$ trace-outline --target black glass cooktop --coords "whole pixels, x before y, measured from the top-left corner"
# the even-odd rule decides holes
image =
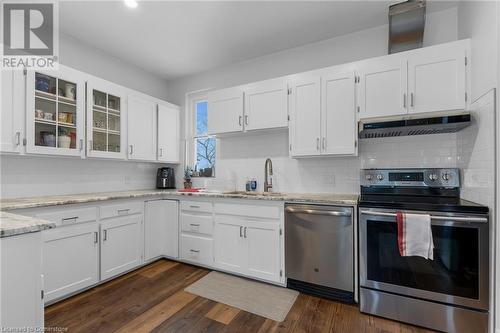
[[[404,210],[416,210],[433,211],[473,213],[487,214],[489,211],[488,207],[469,201],[455,197],[440,196],[398,195],[368,194],[361,194],[359,202],[359,207],[374,208],[399,209]]]

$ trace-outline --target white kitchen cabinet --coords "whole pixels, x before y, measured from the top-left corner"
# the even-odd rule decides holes
[[[361,61],[358,66],[360,82],[360,100],[359,104],[360,110],[360,118],[384,117],[387,116],[402,115],[407,113],[407,58],[399,54]]]
[[[234,133],[243,131],[243,119],[244,95],[241,87],[235,87],[237,88],[232,88],[215,91],[208,94],[208,135]]]
[[[165,256],[170,257],[174,259],[178,257],[178,201],[162,199],[160,200],[151,200],[145,202],[144,220],[145,244],[144,256],[146,261]]]
[[[84,157],[85,153],[84,149],[85,105],[85,86],[86,74],[60,65],[58,71],[27,70],[26,85],[26,153],[74,156]]]
[[[409,103],[409,113],[416,113],[465,109],[466,107],[466,71],[467,41],[448,44],[440,45],[420,50],[409,54],[408,61],[408,81]]]
[[[158,146],[157,157],[158,161],[170,163],[180,163],[180,111],[178,107],[169,105],[159,104],[158,107]]]
[[[464,110],[468,108],[467,95],[468,88],[467,63],[467,57],[470,47],[469,39],[403,52],[396,54],[362,61],[357,65],[360,75],[360,92],[359,97],[360,119],[378,117],[397,116],[409,114],[456,110]]]
[[[41,232],[35,232],[21,235],[0,238],[0,309],[0,327],[7,329],[5,330],[16,328],[27,328],[37,331],[43,330],[44,324],[42,260],[41,254],[42,250]]]
[[[213,241],[211,238],[196,236],[195,235],[181,234],[180,236],[179,255],[180,259],[187,262],[201,265],[209,267],[213,267]]]
[[[246,223],[240,218],[233,216],[216,215],[214,234],[214,263],[217,268],[233,272],[241,273],[245,273],[247,256],[247,245],[244,239],[244,235],[243,231]]]
[[[215,203],[214,251],[214,264],[215,268],[253,278],[279,283],[283,283],[283,243],[282,238],[283,216],[283,206],[262,204],[261,205],[241,203]]]
[[[318,75],[299,79],[291,83],[290,110],[290,149],[292,157],[300,156],[320,155],[321,107],[320,93],[321,91],[321,79]]]
[[[105,280],[134,268],[140,265],[142,261],[143,235],[141,231],[143,214],[133,214],[101,220],[101,280]]]
[[[157,104],[155,100],[145,95],[133,94],[128,94],[128,131],[128,159],[133,160],[155,161],[157,158]]]
[[[46,230],[42,232],[43,242],[43,269],[45,285],[45,302],[49,302],[80,290],[97,283],[99,279],[99,230],[97,222],[92,222],[58,227],[54,229]]]
[[[321,131],[322,135],[321,142],[321,155],[354,155],[358,152],[356,143],[357,137],[356,100],[355,91],[356,93],[355,74],[353,70],[341,70],[335,69],[326,72],[322,77],[321,111],[321,122],[322,126]]]
[[[279,281],[282,274],[280,252],[281,254],[280,243],[280,223],[266,221],[264,222],[252,221],[247,223],[244,232],[244,236],[247,243],[247,269],[249,275],[258,278],[271,281]]]
[[[126,122],[127,118],[126,109],[126,89],[110,82],[93,77],[89,77],[87,84],[87,156],[92,157],[122,159],[126,159],[127,129]]]
[[[347,69],[340,66],[317,72],[314,76],[310,75],[300,78],[292,84],[290,108],[290,153],[292,157],[300,157],[330,155],[353,155],[357,154],[356,138],[357,134],[356,111],[356,94],[355,73],[351,68]]]
[[[271,80],[252,84],[249,88],[245,89],[244,124],[245,131],[279,128],[286,128],[288,125],[288,84],[283,80],[280,79],[276,80]]]
[[[5,70],[0,70],[0,77],[1,101],[1,113],[0,152],[19,153],[23,151],[24,125],[24,100],[23,93],[24,85],[23,83],[24,77],[21,71]]]

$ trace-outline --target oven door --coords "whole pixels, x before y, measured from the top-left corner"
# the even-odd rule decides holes
[[[408,257],[401,257],[398,250],[397,234],[396,211],[384,209],[360,207],[360,286],[373,289],[429,300],[479,309],[488,310],[489,302],[488,290],[489,262],[488,246],[489,238],[489,230],[487,215],[467,215],[455,213],[424,212],[431,215],[431,224],[434,246],[434,260],[427,260],[418,256]],[[402,211],[410,213],[425,213],[416,211]]]

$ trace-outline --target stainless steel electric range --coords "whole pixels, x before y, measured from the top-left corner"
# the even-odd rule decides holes
[[[488,208],[471,202],[460,199],[460,175],[458,169],[369,169],[361,171],[361,194],[359,206],[360,282],[360,311],[446,332],[487,332],[489,304],[489,235]],[[401,257],[398,250],[396,214],[400,212],[430,214],[434,248],[434,261],[418,257]]]

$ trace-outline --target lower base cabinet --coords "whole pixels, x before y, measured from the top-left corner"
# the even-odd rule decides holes
[[[43,268],[45,284],[45,302],[49,302],[90,286],[99,281],[99,253],[98,232],[99,230],[97,222],[92,222],[46,230],[42,232],[43,244]]]
[[[22,235],[0,238],[0,325],[2,332],[42,332],[44,325],[43,293],[42,256],[41,258],[42,247],[41,232],[35,232]]]
[[[144,209],[144,231],[145,235],[144,248],[144,253],[145,261],[148,261],[165,256],[175,259],[178,258],[178,237],[179,233],[178,229],[179,222],[178,215],[178,201],[162,199],[160,200],[154,200],[146,201]]]
[[[212,266],[213,264],[212,239],[208,238],[191,235],[182,234],[180,237],[180,259],[194,264],[199,264],[205,266]]]
[[[284,283],[283,270],[283,244],[282,235],[283,217],[282,213],[283,207],[274,206],[237,204],[215,204],[214,253],[214,264],[215,268],[253,278],[279,283]],[[239,211],[243,215],[237,215]]]
[[[123,216],[106,219],[101,221],[101,279],[105,280],[114,276],[132,269],[140,265],[142,261],[142,233],[141,231],[143,214],[135,214],[133,215]]]

